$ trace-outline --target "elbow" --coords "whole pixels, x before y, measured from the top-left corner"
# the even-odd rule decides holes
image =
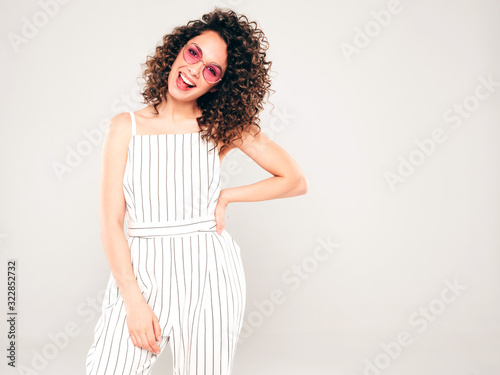
[[[300,195],[305,195],[308,191],[308,182],[305,176],[303,175],[301,175],[297,177],[295,185],[295,189],[294,189],[297,196]]]
[[[123,222],[118,219],[112,219],[106,218],[108,219],[101,219],[100,224],[100,232],[101,240],[103,241],[107,241],[110,237],[113,238],[116,234],[117,233],[123,233]]]

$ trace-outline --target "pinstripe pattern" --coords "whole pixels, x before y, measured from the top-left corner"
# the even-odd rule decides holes
[[[215,231],[214,212],[220,190],[220,164],[217,149],[202,139],[199,133],[151,135],[136,135],[135,115],[131,111],[133,135],[128,148],[128,156],[123,181],[128,229],[128,242],[134,273],[142,293],[159,319],[162,335],[159,345],[162,352],[167,344],[171,347],[175,375],[230,375],[245,308],[246,285],[239,247],[225,229],[220,236]],[[127,328],[125,307],[114,277],[110,274],[100,316],[94,331],[94,339],[86,360],[87,375],[122,374],[150,374],[158,355],[133,345]]]

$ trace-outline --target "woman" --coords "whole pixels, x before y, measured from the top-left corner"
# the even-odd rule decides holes
[[[135,112],[117,114],[110,122],[103,146],[100,193],[101,239],[111,270],[100,318],[95,328],[95,337],[87,358],[87,374],[149,374],[157,357],[170,341],[175,374],[230,374],[245,307],[246,285],[239,247],[224,228],[225,208],[231,202],[258,201],[306,194],[307,182],[301,169],[288,153],[261,132],[258,123],[264,97],[270,90],[269,70],[271,63],[266,60],[267,41],[262,31],[244,16],[217,9],[163,37],[163,43],[147,61],[144,76],[146,84],[143,93],[147,107]],[[220,190],[220,164],[225,154],[236,146],[273,176],[253,184]],[[126,215],[129,238],[124,238],[123,225]]]

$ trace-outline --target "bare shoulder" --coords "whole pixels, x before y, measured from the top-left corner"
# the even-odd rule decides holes
[[[258,137],[259,128],[253,124],[249,129],[242,131],[241,135],[242,136],[232,140],[230,144],[225,146],[223,151],[221,151],[223,144],[221,141],[218,145],[219,154],[223,157],[227,154],[232,150],[238,148],[242,150],[249,144],[254,141],[256,137]]]
[[[127,150],[130,144],[132,137],[132,122],[130,114],[125,112],[126,113],[120,113],[112,117],[108,122],[104,137],[102,153],[102,157],[104,161],[114,163],[118,160],[121,164],[127,155]]]
[[[129,112],[123,112],[118,114],[117,114],[110,119],[106,132],[109,139],[123,142],[127,142],[131,139],[132,133],[132,120]]]
[[[243,131],[241,135],[241,139],[239,139],[235,145],[243,151],[251,147],[262,147],[272,141],[267,137],[259,126],[253,124],[244,131]]]

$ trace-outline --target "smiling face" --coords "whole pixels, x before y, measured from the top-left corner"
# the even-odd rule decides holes
[[[208,30],[186,42],[186,46],[193,45],[188,49],[181,49],[177,57],[172,66],[168,79],[168,95],[176,99],[184,101],[193,101],[215,87],[218,83],[210,83],[204,78],[203,70],[207,67],[206,75],[212,82],[214,79],[214,69],[217,69],[217,64],[222,70],[222,75],[226,71],[227,65],[227,47],[225,43],[218,33],[214,31]],[[183,57],[183,53],[187,54],[189,62]],[[199,59],[201,56],[201,59],[195,63],[192,64],[188,63]]]

